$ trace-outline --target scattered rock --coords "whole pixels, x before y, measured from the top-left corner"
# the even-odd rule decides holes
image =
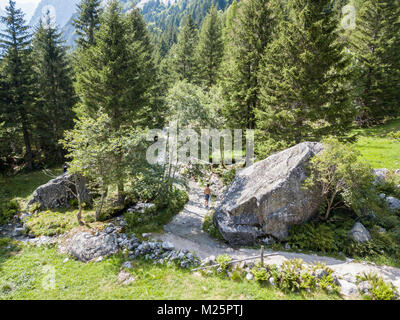
[[[319,269],[315,271],[314,275],[317,279],[321,279],[327,276],[328,276],[328,274],[326,270],[322,269]]]
[[[275,286],[275,281],[274,277],[270,277],[268,281],[270,285]]]
[[[340,290],[341,294],[346,296],[350,296],[358,294],[358,290],[356,285],[352,283],[345,280],[339,280]]]
[[[132,269],[133,267],[132,262],[128,261],[127,261],[123,263],[121,267],[121,268],[126,269]]]
[[[390,209],[395,210],[400,210],[400,200],[396,198],[392,197],[388,197],[385,199],[387,204]]]
[[[323,145],[318,143],[305,142],[282,152],[278,153],[243,170],[238,174],[232,184],[225,193],[220,204],[214,214],[214,221],[222,235],[231,245],[250,245],[255,243],[257,239],[270,235],[280,240],[286,239],[290,227],[307,221],[317,213],[321,203],[320,193],[318,189],[306,190],[302,189],[302,183],[307,177],[307,166],[311,158],[323,149]]]
[[[139,203],[134,206],[128,209],[127,211],[130,213],[143,213],[147,210],[155,207],[155,204],[151,203]]]
[[[367,281],[364,281],[358,284],[359,291],[363,294],[369,294],[370,290],[372,289],[372,285]]]
[[[367,242],[371,240],[371,236],[368,230],[359,222],[357,222],[352,229],[350,233],[351,238],[355,240],[356,242],[360,242],[362,243]]]
[[[66,257],[63,261],[63,263],[67,263],[69,260],[68,256],[67,259]]]
[[[389,173],[389,170],[385,168],[381,169],[377,169],[373,170],[373,172],[376,177],[375,184],[381,184],[386,182],[386,178]]]
[[[246,276],[246,280],[251,281],[255,278],[254,277],[252,273],[247,273]]]
[[[136,281],[135,277],[128,272],[129,271],[123,270],[119,272],[118,278],[118,282],[122,285],[127,286],[125,285],[129,285],[135,282]]]
[[[28,204],[28,207],[35,203],[40,203],[42,209],[51,209],[66,208],[70,207],[70,201],[75,198],[71,190],[75,190],[74,183],[73,184],[74,178],[71,174],[66,173],[58,177],[41,186],[34,191],[33,198]],[[78,185],[83,202],[90,203],[92,199],[89,191],[86,185],[87,183],[86,179],[82,177],[78,179]]]
[[[89,232],[78,232],[58,246],[61,253],[67,253],[71,255],[78,260],[86,262],[93,260],[100,257],[105,257],[115,253],[119,250],[117,235],[114,233],[110,234],[102,233],[95,235]]]

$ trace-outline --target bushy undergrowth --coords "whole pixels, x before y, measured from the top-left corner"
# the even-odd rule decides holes
[[[355,258],[359,258],[382,264],[387,264],[395,266],[400,266],[400,223],[395,213],[388,211],[359,220],[370,232],[372,240],[364,243],[359,243],[353,240],[350,236],[350,232],[357,220],[357,217],[346,212],[334,214],[330,220],[326,221],[315,221],[302,225],[291,228],[288,242],[293,249],[298,249],[317,252],[324,254],[338,255],[343,254],[349,257]]]
[[[0,225],[4,225],[8,223],[11,219],[12,217],[18,213],[20,209],[20,205],[16,199],[13,199],[9,201],[5,201],[1,203],[0,204]]]
[[[358,282],[367,281],[371,285],[371,289],[366,293],[364,293],[364,298],[368,300],[368,299],[375,300],[395,300],[397,295],[395,287],[390,283],[385,282],[383,279],[375,274],[365,274],[358,278]]]
[[[154,202],[155,206],[146,210],[142,213],[138,212],[125,214],[127,225],[124,230],[128,233],[132,233],[139,234],[151,232],[161,232],[164,226],[172,220],[172,218],[182,210],[189,199],[188,194],[184,191],[175,188],[173,191],[165,195],[158,197]]]
[[[203,223],[202,230],[208,234],[213,238],[220,241],[224,241],[224,239],[218,229],[215,225],[213,219],[213,213],[210,213],[206,215]]]

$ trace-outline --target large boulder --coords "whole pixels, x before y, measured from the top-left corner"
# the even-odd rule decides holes
[[[79,261],[87,262],[95,259],[101,257],[105,257],[111,255],[115,253],[119,250],[118,237],[116,233],[103,233],[93,234],[90,232],[78,232],[72,235],[68,235],[66,240],[65,240],[60,244],[59,249],[60,253],[69,254]]]
[[[319,143],[305,142],[279,153],[273,155],[241,171],[236,177],[234,181],[224,194],[221,203],[214,213],[214,221],[222,235],[231,245],[249,245],[254,243],[260,238],[272,236],[280,240],[286,239],[290,228],[295,225],[306,222],[317,213],[322,201],[318,188],[308,189],[303,188],[303,182],[307,177],[307,167],[311,158],[323,150],[323,145]]]
[[[350,236],[354,241],[363,243],[371,240],[371,236],[368,230],[359,222],[357,222],[354,226],[350,232]]]
[[[66,173],[52,180],[36,189],[33,195],[33,199],[27,204],[31,205],[34,203],[40,203],[42,209],[51,209],[68,208],[70,205],[70,201],[75,198],[74,194],[76,191],[75,178],[70,174]],[[91,196],[89,191],[87,187],[87,180],[80,176],[77,180],[77,185],[80,191],[81,196],[83,202],[90,203],[91,201]]]

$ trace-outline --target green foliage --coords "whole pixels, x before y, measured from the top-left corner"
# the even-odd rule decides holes
[[[224,241],[224,239],[218,229],[215,225],[213,219],[213,214],[207,214],[204,219],[202,230],[211,236],[211,237],[220,241]]]
[[[364,274],[363,276],[359,277],[358,282],[367,281],[371,284],[372,287],[370,291],[367,295],[367,297],[373,300],[396,300],[397,293],[395,288],[392,283],[387,283],[380,277],[375,274]]]
[[[260,87],[258,76],[258,72],[263,72],[260,68],[260,63],[266,47],[270,41],[275,23],[271,8],[270,1],[260,0],[249,0],[240,3],[240,10],[232,10],[228,28],[225,29],[225,48],[224,61],[221,68],[221,84],[224,100],[225,100],[222,112],[230,126],[236,128],[255,128],[255,110],[259,107],[260,103],[259,95]]]
[[[335,241],[336,240],[334,230],[326,224],[317,223],[311,222],[311,223],[300,225],[295,226],[290,229],[290,235],[288,241],[292,248],[297,249],[308,250],[326,253],[330,253],[337,252],[338,248]]]
[[[100,16],[102,12],[100,0],[82,0],[77,6],[77,19],[73,19],[73,24],[75,28],[75,32],[78,36],[76,41],[78,45],[84,48],[90,46],[95,45],[95,33],[99,30],[100,26]]]
[[[216,259],[216,261],[221,269],[224,271],[228,270],[229,266],[230,268],[230,263],[232,260],[232,258],[228,255],[224,254],[226,255],[219,255]]]
[[[20,210],[20,206],[17,200],[15,199],[9,200],[11,201],[1,203],[0,206],[0,225],[4,225],[8,223],[19,211]]]
[[[221,178],[222,181],[224,186],[229,186],[234,180],[236,176],[237,170],[234,168],[233,168],[224,173]]]
[[[324,200],[323,210],[324,210],[325,219],[328,219],[331,211],[344,205],[350,208],[360,216],[364,216],[374,210],[376,211],[380,209],[378,204],[379,202],[378,194],[373,185],[375,179],[372,172],[372,168],[364,162],[359,160],[359,153],[347,144],[343,144],[333,138],[329,138],[324,141],[324,150],[315,156],[310,162],[311,176],[304,182],[305,188],[319,188],[321,191],[321,196]]]
[[[351,36],[351,48],[358,62],[359,73],[355,79],[354,87],[359,91],[357,98],[360,108],[359,113],[361,124],[366,125],[379,123],[387,117],[395,117],[399,115],[398,107],[399,95],[399,91],[396,85],[398,83],[400,75],[400,63],[398,57],[398,51],[400,47],[400,39],[398,36],[400,29],[400,24],[398,20],[400,9],[399,1],[371,0],[362,1],[362,5],[357,15],[356,25],[356,29]]]
[[[127,224],[124,231],[131,234],[141,235],[142,233],[155,232],[162,232],[164,226],[172,220],[174,216],[181,211],[189,199],[187,193],[176,188],[175,190],[154,200],[155,207],[146,210],[142,213],[137,212],[131,213],[126,213],[125,217]]]
[[[256,111],[256,124],[259,156],[269,155],[274,151],[283,149],[304,141],[314,141],[329,135],[344,136],[350,128],[356,111],[351,104],[351,97],[349,93],[349,60],[344,51],[344,43],[339,40],[340,35],[337,30],[338,22],[337,12],[327,9],[331,1],[295,0],[287,2],[287,13],[277,11],[277,16],[284,16],[280,19],[275,38],[266,48],[259,72],[260,96],[260,104]]]
[[[265,268],[260,267],[256,267],[252,269],[251,272],[253,274],[254,278],[257,282],[264,283],[268,281],[270,277],[270,275],[269,271]]]

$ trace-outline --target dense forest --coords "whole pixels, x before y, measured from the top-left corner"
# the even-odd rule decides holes
[[[322,1],[297,0],[288,2],[275,0],[245,0],[240,2],[225,0],[184,0],[165,5],[158,0],[147,1],[140,10],[130,2],[110,1],[104,8],[99,0],[83,0],[78,6],[72,23],[77,36],[74,50],[70,50],[63,41],[63,34],[48,16],[42,18],[32,34],[14,0],[9,2],[2,17],[0,69],[0,168],[3,173],[12,173],[62,164],[68,152],[77,148],[68,144],[80,143],[80,135],[84,135],[91,147],[103,150],[110,141],[101,137],[102,131],[110,139],[121,139],[130,135],[138,136],[149,128],[159,128],[175,118],[196,128],[211,126],[256,130],[256,154],[260,158],[305,140],[318,141],[327,136],[334,135],[341,139],[352,139],[348,132],[354,125],[372,126],[399,115],[400,40],[399,1],[355,0],[356,11],[355,28],[343,28],[343,23],[352,17],[344,17],[342,9],[347,1]],[[87,150],[79,155],[91,156],[96,152]],[[113,156],[121,160],[124,154],[116,152]],[[109,169],[117,173],[111,162]]]

